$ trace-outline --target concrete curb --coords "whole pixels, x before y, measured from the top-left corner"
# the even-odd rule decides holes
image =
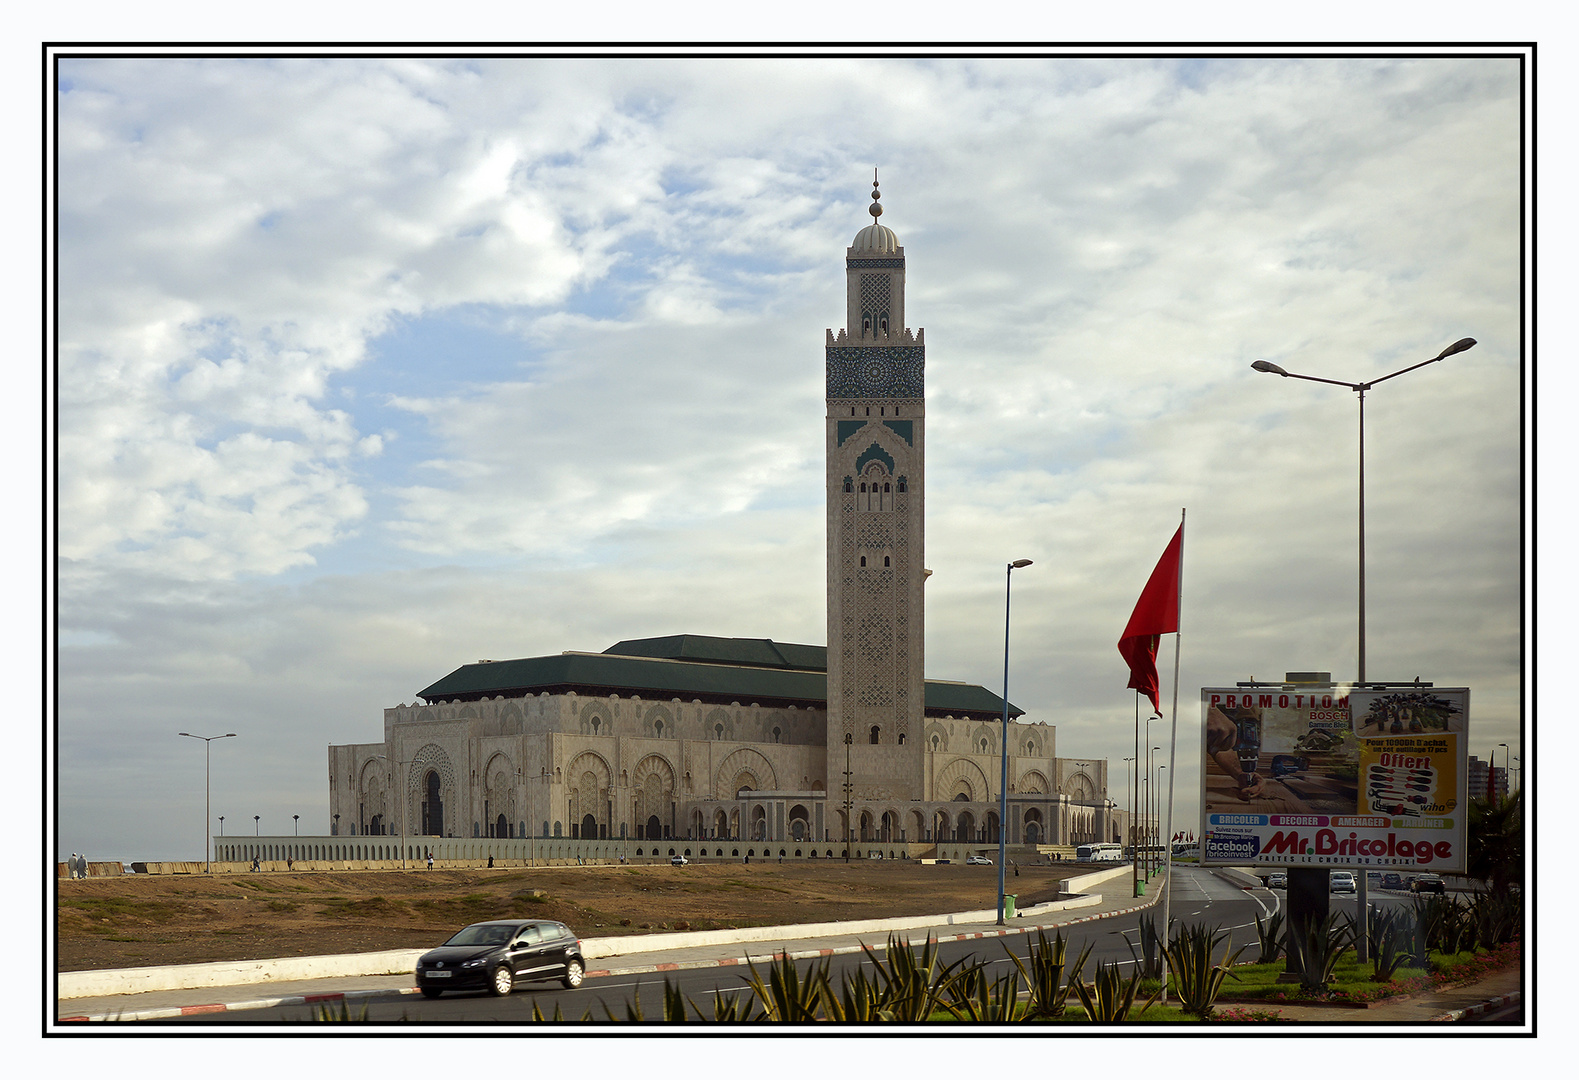
[[[1521,999],[1521,992],[1513,992],[1458,1010],[1431,1017],[1431,1021],[1455,1022],[1483,1014],[1497,1008],[1519,1003]]]

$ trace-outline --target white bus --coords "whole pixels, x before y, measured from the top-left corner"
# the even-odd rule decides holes
[[[1078,846],[1076,850],[1076,861],[1089,862],[1118,862],[1123,860],[1123,854],[1121,845],[1114,843],[1097,843]]]

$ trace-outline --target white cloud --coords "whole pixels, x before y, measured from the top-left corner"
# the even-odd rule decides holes
[[[618,638],[684,631],[822,641],[822,329],[842,322],[844,247],[862,224],[872,164],[909,262],[908,321],[928,336],[929,673],[992,683],[1001,670],[1002,562],[1037,559],[1016,581],[1014,700],[1057,726],[1064,752],[1124,757],[1130,706],[1114,641],[1182,506],[1190,507],[1183,703],[1190,687],[1308,667],[1350,673],[1354,655],[1354,395],[1250,372],[1260,356],[1312,375],[1355,381],[1407,366],[1468,333],[1477,349],[1378,387],[1367,399],[1372,673],[1469,683],[1503,742],[1518,715],[1519,90],[1512,62],[1480,60],[545,62],[95,61],[64,65],[74,88],[61,98],[61,495],[64,753],[90,755],[112,710],[137,738],[182,713],[244,717],[271,781],[318,799],[322,743],[370,738],[379,710],[469,659],[605,647]],[[506,343],[487,361],[370,349],[389,329],[466,310]]]

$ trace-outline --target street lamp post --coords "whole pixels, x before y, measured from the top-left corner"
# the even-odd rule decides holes
[[[1153,790],[1154,812],[1149,823],[1150,842],[1148,846],[1152,849],[1150,855],[1154,872],[1159,858],[1156,850],[1160,828],[1161,771],[1167,766],[1162,765],[1160,759],[1161,746],[1152,746],[1151,751],[1157,755],[1154,759],[1155,764]]]
[[[221,814],[218,819],[220,826],[220,834],[222,838],[224,834],[223,831],[225,816]]]
[[[1132,876],[1132,888],[1138,894],[1138,849],[1136,848],[1135,831],[1137,804],[1133,772],[1134,756],[1122,758],[1126,765],[1126,789],[1129,806],[1129,826],[1128,831],[1131,848]]]
[[[179,736],[196,738],[205,742],[205,794],[204,839],[206,873],[212,873],[210,854],[210,839],[207,829],[207,824],[210,818],[210,745],[212,741],[225,738],[236,737],[236,733],[229,733],[219,736],[206,737],[180,731]],[[220,818],[222,828],[223,818]]]
[[[406,853],[404,820],[405,796],[403,789],[399,794],[398,802],[399,806],[397,817],[399,822],[400,838],[401,870],[406,870]],[[411,762],[392,762],[390,758],[385,755],[374,755],[373,760],[384,760],[391,768],[389,791],[394,794],[397,768]]]
[[[845,849],[845,860],[847,864],[850,859],[850,850],[852,843],[851,819],[853,811],[853,788],[851,766],[851,750],[853,743],[853,733],[845,732],[843,741],[846,748],[846,767],[844,775],[845,812],[846,826]]]
[[[1257,360],[1252,365],[1253,369],[1265,373],[1347,387],[1357,393],[1359,406],[1358,507],[1358,637],[1357,684],[1363,687],[1366,681],[1366,614],[1364,407],[1365,392],[1379,383],[1469,349],[1476,344],[1476,339],[1465,337],[1451,344],[1434,357],[1369,382],[1353,383],[1293,373],[1265,360]]]
[[[1009,703],[1008,699],[1010,594],[1013,570],[1032,565],[1032,560],[1020,559],[1006,564],[1005,625],[1004,684],[1002,723],[1002,736],[1000,742],[1001,767],[1000,774],[1000,797],[997,926],[1005,925],[1004,909],[1005,905],[1005,868],[1008,825],[1007,814],[1008,742]]]
[[[254,815],[255,823],[255,836],[261,836],[260,825],[260,815]]]
[[[299,814],[293,814],[293,824],[295,835],[299,836]]]

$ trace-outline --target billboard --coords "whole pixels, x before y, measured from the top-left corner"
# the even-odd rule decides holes
[[[1217,865],[1463,871],[1466,857],[1468,689],[1422,687],[1372,688],[1287,686],[1202,689],[1201,853],[1204,864]]]

